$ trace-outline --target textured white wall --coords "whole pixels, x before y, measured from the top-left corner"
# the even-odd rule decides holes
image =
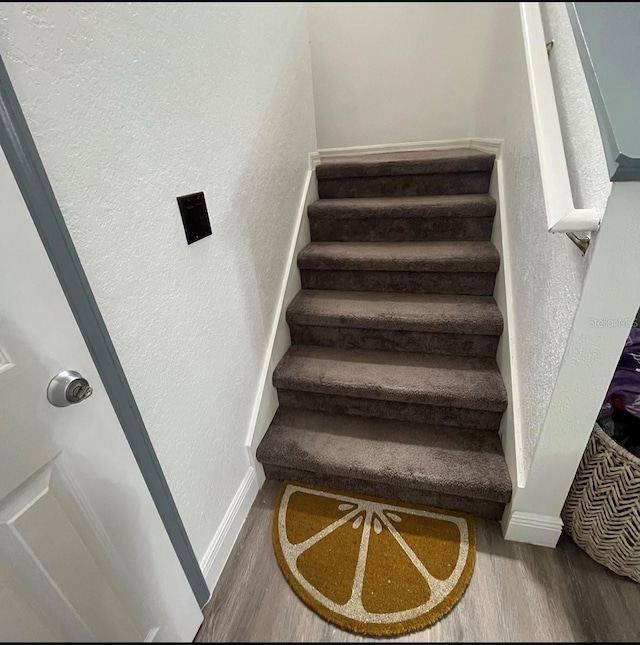
[[[548,312],[552,315],[533,317],[533,324],[522,327],[522,334],[538,335],[541,354],[552,380],[544,393],[538,387],[528,392],[528,376],[522,365],[532,366],[533,354],[521,352],[527,343],[517,345],[523,401],[530,402],[532,396],[549,400],[531,427],[524,426],[523,443],[527,478],[525,488],[515,491],[507,521],[506,537],[517,540],[521,530],[528,541],[537,534],[527,519],[518,527],[518,512],[541,517],[538,534],[548,544],[555,544],[562,524],[545,523],[544,518],[559,518],[560,513],[638,306],[637,256],[638,222],[637,214],[640,192],[636,183],[621,183],[612,190],[595,114],[564,3],[540,3],[546,39],[554,41],[550,63],[574,201],[577,207],[594,207],[603,221],[585,260],[578,266],[567,262],[566,254],[557,249],[555,255],[538,259],[558,274],[552,285],[557,295],[550,293],[530,310]],[[527,253],[526,241],[513,236],[510,241],[517,254]],[[608,319],[628,322],[611,328],[597,324]],[[545,351],[544,343],[549,342],[549,329],[553,332],[553,353]],[[516,290],[516,303],[524,300]],[[559,316],[554,321],[553,306]]]
[[[309,20],[318,144],[320,148],[359,146],[377,144],[471,137],[474,117],[473,98],[477,90],[491,12],[487,9],[491,3],[386,2],[366,3],[310,2]]]
[[[640,300],[640,254],[638,248],[640,237],[640,182],[619,182],[613,184],[602,225],[589,253],[591,257],[584,281],[580,302],[577,308],[552,396],[525,488],[516,491],[511,503],[511,512],[522,511],[552,518],[559,516],[617,364],[630,328],[637,313]],[[559,537],[559,526],[555,538]]]
[[[1,3],[0,8],[0,42],[3,55],[63,213],[135,395],[198,558],[203,556],[249,465],[244,446],[306,170],[308,152],[316,148],[307,31],[302,3],[121,3]],[[213,236],[187,247],[175,197],[200,190],[205,191]]]
[[[512,360],[517,372],[521,414],[520,424],[522,453],[520,465],[526,477],[549,404],[572,322],[579,300],[586,263],[578,250],[566,236],[549,234],[547,229],[519,12],[517,3],[492,4],[493,15],[490,48],[477,101],[476,136],[503,138],[503,157],[506,227],[501,236],[510,247],[512,287],[513,333],[516,353]],[[587,160],[577,161],[571,176],[582,176],[583,168],[591,163]],[[583,193],[581,206],[602,205],[587,202],[592,194]],[[573,127],[574,136],[581,136],[581,126]],[[557,64],[564,66],[560,55]],[[580,149],[579,142],[575,141],[576,150]],[[570,117],[564,112],[563,121]]]
[[[555,42],[549,59],[562,131],[565,151],[575,206],[579,208],[595,208],[599,215],[603,215],[611,189],[602,142],[594,109],[569,19],[565,2],[544,2],[540,4],[546,40]]]

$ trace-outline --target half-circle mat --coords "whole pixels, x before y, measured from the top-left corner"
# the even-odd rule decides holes
[[[476,552],[474,519],[467,514],[348,493],[286,481],[282,487],[273,522],[273,541],[277,559],[286,579],[301,599],[322,617],[344,629],[367,636],[392,636],[421,629],[437,621],[452,609],[462,596],[473,574]]]

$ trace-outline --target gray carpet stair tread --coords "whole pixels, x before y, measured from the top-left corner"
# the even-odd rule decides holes
[[[287,322],[300,325],[415,331],[438,333],[501,335],[503,328],[502,316],[492,296],[474,296],[318,290],[301,290],[287,308]]]
[[[470,149],[462,148],[461,149],[387,153],[336,157],[329,159],[322,160],[316,170],[318,179],[387,176],[467,172],[491,172],[496,155]]]
[[[299,253],[297,261],[299,269],[326,270],[432,272],[474,272],[478,273],[497,272],[500,264],[500,257],[494,245],[487,241],[457,241],[455,242],[315,242],[310,244]]]
[[[508,502],[511,495],[511,481],[497,435],[449,427],[444,428],[422,424],[280,408],[258,449],[258,459],[263,463],[340,477],[398,485],[405,487],[500,502]]]
[[[446,195],[403,197],[351,198],[321,199],[309,204],[308,215],[315,219],[361,219],[384,218],[418,218],[441,217],[494,217],[496,208],[495,200],[489,194],[469,195]]]
[[[506,410],[507,394],[500,374],[494,359],[366,350],[342,349],[296,345],[289,349],[274,371],[273,382],[277,388],[360,398],[463,408],[499,412]]]

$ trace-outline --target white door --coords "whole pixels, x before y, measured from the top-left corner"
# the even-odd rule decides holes
[[[20,193],[4,154],[0,151],[0,641],[182,641],[191,640],[202,620],[202,615],[86,347]],[[93,396],[68,407],[53,407],[47,400],[47,386],[54,375],[66,369],[77,370],[93,386]]]

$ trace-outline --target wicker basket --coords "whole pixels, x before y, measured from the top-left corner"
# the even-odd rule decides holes
[[[640,460],[614,442],[596,423],[563,509],[562,516],[567,531],[578,545],[582,548],[595,560],[615,572],[640,582]]]

